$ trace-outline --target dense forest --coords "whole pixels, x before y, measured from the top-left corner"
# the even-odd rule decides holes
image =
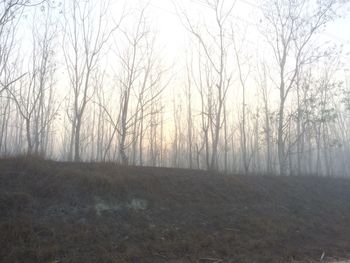
[[[349,12],[349,1],[333,0],[285,0],[237,1],[223,0],[169,1],[168,9],[160,8],[151,1],[147,3],[137,2],[78,0],[53,1],[0,0],[0,152],[2,156],[33,155],[62,161],[115,162],[126,165],[153,166],[199,169],[245,174],[350,176],[350,98],[349,41],[333,36],[330,30],[339,21],[346,20]],[[176,21],[183,32],[174,56],[172,49],[155,18],[160,12]]]

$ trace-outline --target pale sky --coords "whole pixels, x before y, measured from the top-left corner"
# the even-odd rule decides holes
[[[130,10],[130,15],[126,20],[128,21],[124,25],[125,29],[131,23],[134,17],[132,14],[133,10],[139,10],[144,6],[148,5],[146,16],[151,25],[152,30],[156,31],[159,45],[164,49],[162,53],[164,59],[171,63],[178,62],[178,58],[183,58],[189,43],[190,35],[181,23],[175,5],[180,6],[184,8],[194,24],[199,23],[204,23],[210,24],[209,18],[211,14],[206,13],[206,9],[200,1],[188,0],[110,0],[111,6],[111,13],[117,20],[121,9]],[[240,29],[245,31],[246,42],[245,45],[251,45],[255,50],[258,43],[257,37],[258,33],[256,26],[260,21],[262,17],[259,10],[259,1],[249,0],[237,0],[233,10],[234,22]],[[345,52],[350,52],[350,15],[347,15],[329,24],[324,33],[322,33],[322,38],[326,41],[330,40],[338,45],[343,45]],[[350,14],[350,7],[342,12]],[[27,38],[29,34],[24,34]],[[230,4],[230,1],[226,1]]]
[[[128,0],[130,5],[138,6],[141,3],[145,3],[149,2],[149,12],[156,27],[159,30],[160,36],[171,52],[168,53],[176,55],[179,52],[183,53],[182,49],[188,36],[177,15],[174,3],[179,3],[194,2],[196,1],[166,0],[152,0],[148,1],[132,0]],[[329,24],[328,27],[324,33],[322,33],[326,40],[331,40],[338,44],[343,44],[346,50],[350,51],[350,14],[346,17],[343,17]],[[250,28],[247,30],[254,30],[255,24],[258,24],[261,17],[258,10],[259,6],[258,4],[254,3],[254,0],[237,0],[235,9],[234,10],[234,15],[238,23],[242,23]],[[189,15],[195,18],[201,15],[201,10],[194,10],[194,5],[187,4]],[[350,13],[349,7],[348,12]],[[197,4],[196,6],[201,6]],[[203,19],[203,14],[201,18]]]

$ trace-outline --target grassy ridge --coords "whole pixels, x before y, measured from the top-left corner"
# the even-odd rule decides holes
[[[350,180],[308,177],[250,177],[213,175],[207,172],[179,169],[122,167],[111,164],[77,164],[19,158],[0,160],[0,262],[198,262],[303,262],[318,261],[324,251],[328,258],[350,258]]]

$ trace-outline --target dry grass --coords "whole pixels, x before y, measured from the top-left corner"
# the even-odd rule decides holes
[[[213,175],[206,172],[180,169],[123,167],[112,164],[80,164],[45,161],[38,158],[15,158],[0,161],[0,262],[138,262],[225,262],[304,262],[319,261],[321,254],[326,251],[326,258],[345,258],[350,256],[350,180],[307,177],[248,177]]]

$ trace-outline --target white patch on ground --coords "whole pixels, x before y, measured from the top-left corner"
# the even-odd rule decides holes
[[[147,207],[147,201],[142,199],[132,199],[127,206],[129,208],[136,210],[145,210]]]
[[[100,216],[102,212],[109,211],[107,212],[112,212],[120,210],[121,208],[120,204],[115,204],[117,203],[112,204],[109,202],[107,202],[99,198],[95,198],[96,200],[94,207],[96,211],[96,214]]]
[[[124,203],[117,203],[113,202],[113,203],[105,201],[100,198],[96,197],[95,199],[95,203],[94,208],[96,212],[96,213],[99,217],[103,212],[115,212],[120,210],[124,208],[128,209],[139,210],[146,210],[148,205],[147,201],[146,200],[133,198],[130,202]]]

